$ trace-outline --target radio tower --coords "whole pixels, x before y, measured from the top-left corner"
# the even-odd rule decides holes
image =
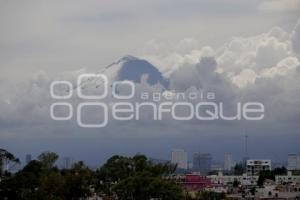
[[[246,132],[245,137],[245,158],[249,159],[248,158],[248,136]]]

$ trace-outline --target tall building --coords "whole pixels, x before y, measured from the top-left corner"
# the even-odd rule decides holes
[[[207,153],[202,153],[204,154],[199,153],[195,153],[193,157],[193,170],[196,171],[197,171],[204,175],[209,173],[208,172],[211,170],[212,162],[212,158],[211,154]]]
[[[271,170],[271,160],[247,160],[246,164],[247,174],[247,175],[252,176],[256,175],[254,176],[260,175],[258,174],[262,171],[266,171]]]
[[[289,154],[288,157],[288,164],[287,169],[290,170],[296,170],[300,169],[300,155],[294,154]]]
[[[26,154],[25,160],[26,166],[32,159],[32,158],[31,154]]]
[[[226,171],[230,171],[234,166],[234,162],[232,158],[232,155],[230,154],[225,154],[224,157],[224,170]]]
[[[188,168],[187,164],[188,166],[187,156],[187,152],[182,149],[174,149],[173,151],[172,149],[171,159],[171,163],[176,164],[177,164],[177,167],[182,169],[186,169]]]
[[[73,163],[73,162],[72,158],[68,157],[64,157],[66,158],[63,158],[63,168],[66,169],[70,169],[72,167]]]

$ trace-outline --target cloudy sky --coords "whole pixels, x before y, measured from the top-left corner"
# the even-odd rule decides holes
[[[250,156],[260,158],[269,158],[284,161],[288,153],[300,153],[300,125],[300,61],[300,0],[254,0],[250,1],[230,0],[189,0],[185,1],[173,0],[90,1],[26,1],[2,0],[0,8],[0,146],[13,152],[22,158],[27,152],[36,155],[43,150],[52,150],[66,156],[82,159],[92,164],[100,163],[114,153],[131,155],[139,151],[152,157],[168,159],[172,148],[185,148],[191,156],[196,151],[212,153],[215,158],[221,160],[224,153],[232,153],[237,160],[243,156],[243,138],[246,132],[249,136],[249,146]],[[237,122],[230,124],[220,122],[212,123],[199,123],[193,122],[181,124],[168,121],[161,123],[141,123],[115,124],[104,129],[88,130],[79,128],[71,122],[58,123],[49,119],[49,83],[58,77],[72,79],[81,72],[96,72],[125,55],[132,55],[145,59],[158,68],[163,75],[170,80],[174,89],[185,90],[192,86],[199,87],[215,92],[219,99],[227,103],[256,100],[264,103],[266,109],[265,118],[262,122]]]

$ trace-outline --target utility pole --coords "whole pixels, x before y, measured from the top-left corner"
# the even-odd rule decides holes
[[[248,136],[246,132],[245,137],[245,157],[248,158]]]

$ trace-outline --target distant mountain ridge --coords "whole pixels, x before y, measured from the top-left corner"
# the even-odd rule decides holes
[[[169,79],[165,78],[159,70],[153,65],[146,60],[142,59],[132,56],[128,55],[123,57],[104,68],[98,71],[96,74],[103,74],[107,76],[109,82],[111,83],[115,81],[123,81],[127,80],[136,83],[141,83],[141,79],[145,76],[147,77],[146,82],[150,85],[160,84],[162,86],[166,89],[170,88],[169,87]],[[80,86],[83,90],[87,84],[89,87],[93,87],[98,88],[102,83],[101,78],[97,77],[90,77],[82,82]]]
[[[127,56],[120,59],[118,63],[122,63],[119,70],[117,71],[116,80],[119,81],[127,80],[132,81],[136,83],[140,83],[142,76],[145,75],[147,76],[147,83],[150,85],[154,85],[158,83],[162,85],[165,89],[169,87],[169,80],[165,78],[159,70],[153,65],[146,60],[137,58],[132,56]]]

